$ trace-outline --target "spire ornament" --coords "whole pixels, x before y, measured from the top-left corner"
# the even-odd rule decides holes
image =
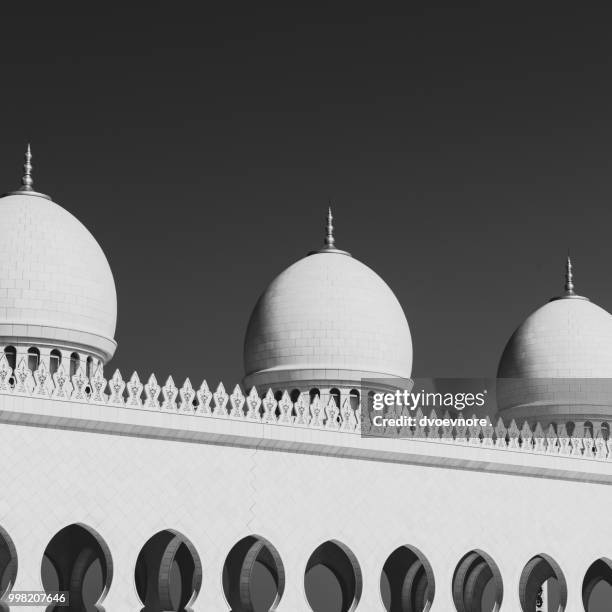
[[[31,163],[32,157],[30,144],[28,143],[26,152],[25,157],[25,162],[23,167],[24,171],[24,174],[21,180],[22,184],[21,191],[33,191],[33,184],[32,171],[33,167]]]
[[[569,254],[568,254],[566,262],[565,283],[565,294],[568,296],[575,295],[574,289],[572,263]]]
[[[590,301],[586,297],[576,294],[575,290],[573,274],[573,264],[568,252],[565,265],[565,280],[564,291],[561,295],[551,298],[550,301],[553,301],[563,299],[580,299]]]
[[[333,218],[331,206],[331,201],[328,207],[326,230],[325,247],[330,248],[334,248],[335,244],[335,239],[333,233],[334,228],[333,225]]]
[[[42,197],[48,199],[52,199],[48,196],[38,192],[33,189],[34,182],[32,174],[33,167],[32,164],[32,156],[30,143],[28,143],[25,155],[25,160],[23,166],[23,175],[21,181],[21,185],[19,188],[3,195],[28,195]]]
[[[351,256],[348,252],[336,248],[335,243],[332,208],[332,202],[329,200],[326,222],[324,245],[322,248],[310,252],[309,255],[320,253],[333,253],[347,255]]]

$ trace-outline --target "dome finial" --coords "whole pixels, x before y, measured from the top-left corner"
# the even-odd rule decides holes
[[[335,243],[332,208],[332,201],[330,200],[329,202],[326,220],[326,232],[323,247],[313,251],[309,252],[309,255],[320,253],[329,253],[334,254],[351,255],[346,251],[336,248]]]
[[[32,170],[33,168],[31,163],[32,157],[30,144],[28,142],[27,149],[25,155],[25,162],[23,166],[24,174],[21,181],[22,185],[20,189],[22,191],[33,191],[33,185]]]
[[[51,199],[48,195],[37,192],[33,189],[34,181],[32,175],[33,166],[32,165],[32,156],[30,143],[28,143],[25,155],[25,161],[23,165],[23,175],[21,181],[21,186],[16,190],[3,194],[1,197],[12,195],[18,195],[25,196],[23,195],[42,197],[50,200]]]
[[[569,252],[568,250],[565,267],[565,280],[564,291],[561,295],[551,298],[550,301],[554,301],[568,298],[579,299],[588,301],[588,298],[579,295],[575,293],[575,290],[573,278],[573,267]]]
[[[565,291],[566,295],[575,295],[574,289],[572,264],[570,256],[569,251],[566,262],[565,283]]]
[[[334,228],[332,222],[333,222],[333,218],[331,206],[331,201],[330,199],[328,208],[326,229],[325,246],[327,248],[335,248],[335,239],[333,233]]]

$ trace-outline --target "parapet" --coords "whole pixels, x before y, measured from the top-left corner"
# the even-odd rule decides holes
[[[124,409],[181,415],[209,419],[258,424],[266,426],[335,432],[358,438],[369,438],[373,431],[368,419],[362,419],[362,406],[354,390],[341,394],[330,394],[326,402],[318,394],[311,398],[307,393],[300,393],[293,402],[288,391],[275,394],[270,390],[261,397],[253,387],[247,395],[237,384],[229,394],[221,382],[213,392],[205,380],[196,390],[188,378],[179,389],[170,375],[163,387],[152,374],[144,385],[135,371],[126,382],[118,369],[108,381],[99,366],[90,380],[81,366],[72,377],[68,375],[62,365],[51,375],[43,361],[33,373],[22,358],[13,372],[5,356],[0,356],[0,394]],[[609,430],[606,426],[594,431],[590,424],[574,423],[570,429],[563,423],[543,427],[539,423],[534,426],[525,421],[520,426],[513,420],[507,424],[500,418],[495,425],[423,427],[419,426],[388,429],[382,437],[393,438],[393,447],[413,441],[496,450],[612,462],[612,444],[608,439]],[[415,414],[417,421],[424,415],[419,409]],[[160,419],[151,419],[153,426],[160,424]],[[428,418],[437,419],[433,410]]]

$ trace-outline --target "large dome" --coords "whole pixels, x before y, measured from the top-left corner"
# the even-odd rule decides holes
[[[245,337],[244,360],[246,386],[307,381],[343,381],[357,383],[361,378],[410,377],[412,364],[412,344],[410,330],[402,308],[390,288],[374,271],[345,252],[327,248],[309,255],[290,266],[273,281],[258,300],[250,319]]]
[[[612,414],[611,380],[612,376],[612,315],[587,299],[573,294],[573,284],[571,289],[559,298],[552,300],[535,311],[516,330],[505,347],[498,369],[498,402],[501,413],[516,417],[558,417],[577,418],[578,416]]]
[[[117,311],[116,291],[112,273],[104,253],[90,232],[70,213],[43,195],[32,191],[22,190],[0,198],[0,334],[2,343],[30,343],[34,345],[81,348],[105,362],[113,355],[116,345],[114,339]]]

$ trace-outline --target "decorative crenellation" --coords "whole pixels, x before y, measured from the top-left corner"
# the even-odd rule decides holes
[[[606,423],[595,429],[590,422],[550,424],[545,428],[539,423],[532,426],[526,421],[519,426],[514,419],[507,425],[500,417],[495,425],[478,426],[460,425],[422,426],[419,422],[424,415],[420,408],[414,414],[417,426],[388,427],[381,433],[380,427],[375,431],[367,416],[362,420],[361,402],[355,397],[356,389],[320,395],[301,392],[292,400],[287,390],[274,393],[270,388],[262,398],[254,387],[245,395],[239,384],[229,394],[221,382],[213,392],[205,380],[196,390],[188,377],[179,389],[170,375],[162,387],[153,373],[144,385],[135,371],[126,382],[118,369],[108,381],[99,365],[91,379],[87,377],[82,366],[70,377],[62,364],[52,375],[43,360],[33,373],[23,357],[13,371],[5,355],[0,355],[0,394],[22,395],[30,397],[171,413],[203,417],[245,421],[273,425],[327,430],[370,437],[386,437],[551,455],[612,461],[612,443],[608,440],[609,429]],[[386,416],[399,416],[403,411],[392,407]],[[439,418],[433,409],[428,416],[431,421]],[[451,419],[447,411],[442,418]]]

